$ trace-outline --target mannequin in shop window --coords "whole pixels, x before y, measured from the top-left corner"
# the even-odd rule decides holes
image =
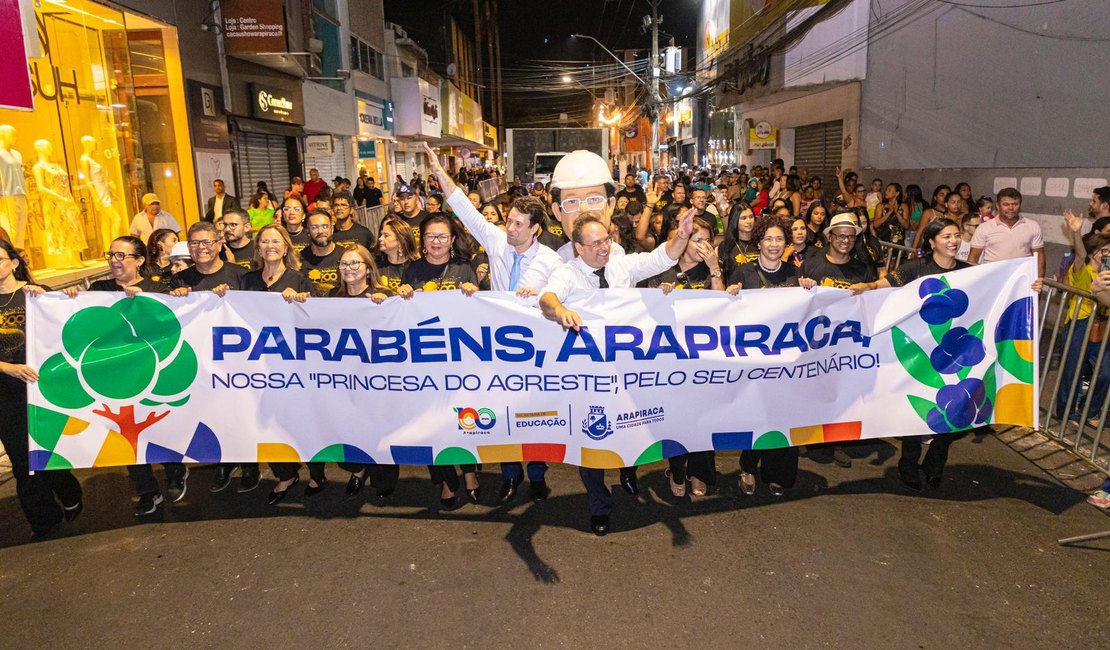
[[[11,241],[17,249],[23,249],[25,241],[28,213],[28,203],[24,181],[23,162],[20,152],[13,148],[16,138],[16,130],[12,125],[0,125],[0,226],[9,234]]]
[[[68,173],[64,167],[52,161],[53,147],[47,139],[35,141],[34,146],[38,159],[32,169],[42,203],[42,224],[45,237],[45,262],[49,268],[62,268],[80,265],[80,254],[88,247],[78,208],[71,194]]]
[[[94,156],[97,142],[93,136],[86,135],[81,138],[83,152],[80,161],[82,175],[87,184],[87,188],[92,197],[95,219],[100,231],[100,241],[105,251],[113,239],[129,232],[126,217],[120,214],[114,197],[115,185],[109,178],[105,167],[98,162]]]

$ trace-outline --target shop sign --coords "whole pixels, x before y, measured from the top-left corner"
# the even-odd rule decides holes
[[[222,0],[220,9],[223,21],[223,35],[225,48],[228,54],[287,52],[283,0]]]
[[[334,144],[332,135],[321,134],[323,135],[307,135],[305,138],[305,150],[306,156],[319,157],[332,156],[334,149]]]
[[[395,131],[398,136],[419,136],[439,138],[442,134],[442,121],[440,89],[419,78],[410,77],[391,79],[391,90],[395,105],[396,116]]]
[[[497,129],[491,124],[483,122],[482,124],[483,130],[483,144],[492,149],[497,149]]]
[[[194,149],[227,151],[229,141],[227,120],[222,101],[222,89],[192,80],[185,81],[193,133]]]
[[[28,65],[23,27],[24,22],[20,10],[21,1],[17,0],[0,0],[0,41],[6,45],[0,49],[0,79],[5,80],[0,86],[0,107],[27,110],[33,109],[33,94]]]
[[[295,122],[294,111],[295,105],[293,100],[289,98],[286,91],[254,84],[251,88],[251,96],[253,100],[253,115],[259,118],[285,122]]]
[[[392,123],[391,110],[387,110],[391,103],[384,100],[357,99],[358,134],[362,137],[392,137]]]
[[[358,140],[358,159],[376,159],[377,155],[376,142],[372,140]]]
[[[777,129],[774,129],[771,124],[765,121],[760,121],[753,125],[749,130],[749,150],[764,149],[773,149],[777,148]]]

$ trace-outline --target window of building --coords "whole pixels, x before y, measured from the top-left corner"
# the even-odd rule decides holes
[[[384,73],[383,58],[381,53],[367,43],[353,36],[350,38],[351,68],[373,76],[379,79],[384,79]]]
[[[0,110],[0,224],[18,247],[25,249],[39,280],[66,279],[103,265],[103,255],[113,238],[130,233],[144,194],[156,193],[161,208],[184,228],[188,214],[195,214],[195,191],[176,29],[152,20],[85,0],[71,0],[66,4],[43,5],[35,10],[42,57],[28,60],[36,93],[34,111]]]
[[[402,77],[410,78],[416,76],[415,67],[402,63]]]

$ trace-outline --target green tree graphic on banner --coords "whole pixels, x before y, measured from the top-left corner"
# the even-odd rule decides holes
[[[154,413],[162,407],[177,407],[185,404],[190,397],[185,393],[197,376],[198,359],[191,346],[181,339],[181,325],[168,307],[155,299],[137,296],[121,300],[109,307],[98,306],[82,309],[67,320],[62,331],[63,351],[48,358],[40,369],[39,389],[46,400],[56,407],[71,410],[84,408],[101,401],[101,408],[91,411],[114,423],[120,433],[137,453],[139,438],[143,431],[167,416],[171,410]],[[136,420],[136,403],[153,409],[142,421]],[[108,403],[130,402],[113,412]]]

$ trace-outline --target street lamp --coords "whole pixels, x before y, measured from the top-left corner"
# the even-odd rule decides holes
[[[653,170],[657,170],[659,166],[659,155],[658,108],[661,102],[658,89],[658,79],[654,78],[655,84],[649,84],[597,39],[591,36],[579,34],[572,34],[572,38],[580,38],[592,40],[615,60],[619,63],[638,81],[648,90],[653,115],[650,121],[652,136],[651,166]],[[652,64],[653,70],[657,70],[658,61],[657,38],[653,43],[653,57]],[[655,13],[657,5],[653,5],[653,20],[658,21]]]

